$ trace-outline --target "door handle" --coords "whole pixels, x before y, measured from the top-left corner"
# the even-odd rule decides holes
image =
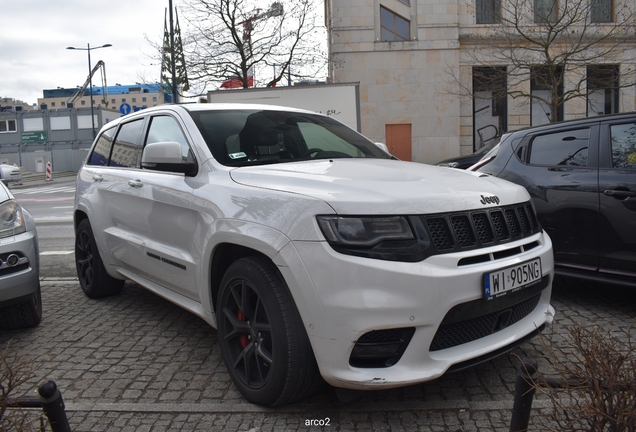
[[[133,187],[138,188],[142,186],[143,186],[143,184],[141,180],[129,180],[127,184]]]
[[[95,174],[94,176],[93,174],[93,178],[92,176],[94,182],[102,182],[103,180],[103,176],[101,175]]]
[[[627,190],[605,190],[603,194],[621,199],[631,197],[636,197],[636,192],[631,191]]]

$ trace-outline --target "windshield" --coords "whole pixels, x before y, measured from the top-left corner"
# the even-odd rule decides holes
[[[225,165],[232,166],[241,166],[298,161],[303,160],[345,158],[383,158],[387,159],[392,158],[366,138],[332,118],[313,114],[267,110],[211,110],[189,112],[216,160]]]

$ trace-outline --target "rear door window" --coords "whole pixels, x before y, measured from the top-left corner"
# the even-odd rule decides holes
[[[590,138],[590,128],[582,128],[573,130],[561,131],[537,136],[532,140],[529,152],[528,162],[530,165],[545,166],[587,166],[588,156],[588,150]]]
[[[611,141],[610,139],[611,147],[612,167],[620,169],[636,169],[636,123],[624,124],[612,125],[610,129]]]

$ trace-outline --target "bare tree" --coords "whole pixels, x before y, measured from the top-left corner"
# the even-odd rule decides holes
[[[188,76],[200,88],[230,82],[230,87],[273,86],[285,78],[296,79],[314,78],[323,73],[326,66],[326,53],[321,42],[326,39],[324,27],[318,20],[317,7],[321,4],[316,0],[278,0],[265,9],[258,7],[263,3],[256,0],[184,0],[186,6],[182,12],[190,27],[184,30],[184,46]]]
[[[558,1],[532,0],[475,0],[477,13],[483,20],[494,22],[482,33],[474,33],[462,39],[467,63],[473,64],[473,82],[481,89],[490,88],[494,99],[509,96],[513,98],[526,98],[541,102],[550,109],[550,121],[556,121],[560,107],[567,101],[577,98],[585,98],[594,91],[600,89],[614,90],[635,85],[634,60],[624,54],[627,48],[635,49],[636,13],[620,0],[615,1],[612,9],[612,1],[594,0],[562,0]],[[476,91],[464,82],[462,87],[473,95]],[[590,65],[597,65],[592,76],[588,75]],[[489,10],[482,8],[484,4],[497,5]],[[523,85],[530,79],[532,86]]]

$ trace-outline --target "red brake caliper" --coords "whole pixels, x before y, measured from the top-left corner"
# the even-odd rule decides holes
[[[246,348],[249,343],[249,340],[247,335],[240,335],[239,338],[240,343],[243,348]],[[245,317],[241,310],[239,310],[237,315],[239,320],[241,321],[245,321]]]

